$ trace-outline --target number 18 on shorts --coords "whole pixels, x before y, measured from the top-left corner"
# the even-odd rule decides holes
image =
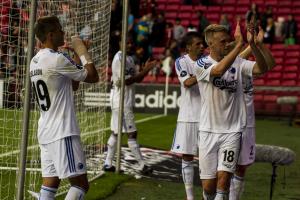
[[[201,131],[199,137],[200,137],[199,146],[199,164],[201,172],[200,179],[211,179],[216,178],[217,171],[224,171],[228,172],[233,173],[235,172],[236,166],[238,160],[240,148],[241,133],[225,133],[220,134],[205,132]]]

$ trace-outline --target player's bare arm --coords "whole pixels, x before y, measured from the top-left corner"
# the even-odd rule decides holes
[[[240,27],[239,22],[238,22],[236,27],[234,35],[236,44],[232,51],[226,56],[216,65],[213,67],[210,73],[211,76],[222,76],[228,69],[234,61],[240,52],[243,46],[243,39]],[[225,42],[221,40],[220,42]],[[228,46],[227,48],[229,48]]]
[[[132,85],[130,84],[141,82],[146,75],[147,75],[149,71],[153,69],[157,64],[157,63],[159,61],[155,60],[150,61],[149,58],[143,66],[142,64],[142,68],[140,72],[134,76],[129,78],[125,80],[125,84],[128,85]]]
[[[80,40],[79,36],[74,36],[71,38],[72,42],[72,46],[74,49],[74,50],[79,57],[83,66],[84,66],[87,71],[87,76],[84,82],[93,83],[98,82],[99,78],[98,73],[90,56],[85,45],[81,39]]]
[[[255,36],[255,29],[253,21],[248,24],[247,31],[247,40],[252,50],[252,52],[256,59],[256,62],[253,68],[253,75],[260,75],[264,73],[268,70],[268,66],[264,57],[257,45],[256,45],[254,40]]]
[[[261,51],[261,52],[263,55],[268,66],[268,70],[271,70],[276,65],[275,60],[270,50],[264,45],[263,40],[264,33],[263,29],[259,26],[259,30],[258,34],[254,39],[256,44],[259,48]]]
[[[197,80],[196,76],[191,76],[191,77],[185,80],[183,84],[184,84],[184,87],[189,88],[196,84],[197,84]]]

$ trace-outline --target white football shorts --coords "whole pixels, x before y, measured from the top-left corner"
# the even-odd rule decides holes
[[[42,177],[58,177],[61,179],[74,177],[83,174],[87,174],[86,167],[86,161],[80,139],[80,136],[69,136],[48,144],[40,144],[41,155],[41,159]]]
[[[252,164],[255,160],[255,152],[256,154],[255,145],[255,128],[253,127],[247,127],[243,133],[242,132],[242,136],[241,149],[240,154],[238,162],[239,165],[248,165]]]
[[[217,171],[224,171],[228,172],[233,173],[235,172],[236,166],[239,156],[240,147],[241,139],[241,133],[224,133],[220,134],[207,132],[203,131],[200,131],[199,136],[199,167],[201,172],[200,177],[202,179],[212,179],[216,178]]]
[[[181,154],[198,155],[198,149],[199,123],[197,122],[177,122],[176,130],[175,130],[172,147],[171,146],[171,151],[175,153]]]
[[[137,131],[134,119],[134,115],[132,110],[128,109],[124,109],[122,128],[122,132],[125,133],[131,133]],[[118,119],[119,109],[113,109],[111,115],[111,130],[115,133],[119,132],[118,131]]]

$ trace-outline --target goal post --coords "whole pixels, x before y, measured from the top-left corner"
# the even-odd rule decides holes
[[[89,50],[92,56],[100,78],[100,83],[92,84],[81,83],[79,89],[74,95],[77,119],[81,132],[81,137],[87,160],[87,167],[89,180],[96,178],[99,174],[103,165],[100,154],[103,154],[104,149],[106,121],[106,105],[95,102],[91,104],[89,101],[91,93],[99,93],[99,96],[106,94],[106,73],[105,69],[108,64],[108,56],[110,25],[111,0],[88,0],[84,1],[76,0],[65,0],[61,1],[47,0],[40,0],[35,3],[37,3],[37,11],[34,13],[36,18],[48,15],[56,15],[60,20],[65,32],[66,46],[70,43],[70,37],[76,34],[85,39],[90,39],[91,43]],[[1,38],[0,43],[1,49],[0,88],[0,180],[1,187],[0,190],[0,199],[9,200],[17,198],[16,187],[20,187],[18,181],[20,166],[22,124],[25,120],[24,106],[26,69],[29,67],[27,63],[28,59],[26,57],[29,52],[29,48],[28,38],[31,7],[33,1],[29,0],[20,1],[14,0],[1,0],[0,7]],[[27,191],[39,192],[41,184],[40,159],[40,153],[37,138],[37,127],[39,116],[39,110],[33,95],[30,95],[29,103],[30,109],[30,116],[28,126],[28,140],[27,153],[27,158],[24,163],[26,175],[24,190],[21,195],[24,195],[24,199],[34,199]],[[68,181],[62,181],[59,189],[58,194],[62,194],[68,191],[69,185]],[[34,53],[38,52],[38,45],[35,45]],[[67,48],[62,48],[61,51],[67,51]]]

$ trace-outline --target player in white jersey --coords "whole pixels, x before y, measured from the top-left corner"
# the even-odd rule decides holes
[[[200,34],[196,32],[190,32],[186,34],[183,40],[184,41],[187,54],[184,55],[176,60],[175,65],[176,72],[181,85],[181,92],[177,125],[175,132],[172,146],[171,151],[175,153],[182,154],[182,175],[187,197],[187,200],[194,200],[193,187],[194,173],[194,169],[193,164],[194,156],[198,155],[198,139],[200,112],[200,95],[199,88],[197,85],[197,80],[195,76],[194,67],[196,60],[202,56],[204,49],[204,40]]]
[[[261,74],[266,71],[267,67],[266,61],[254,42],[254,28],[250,29],[250,33],[247,39],[251,47],[256,58],[256,62],[250,61],[237,57],[240,52],[243,45],[243,40],[239,24],[238,22],[234,35],[236,44],[233,50],[228,53],[229,47],[229,35],[227,31],[223,26],[214,24],[207,27],[204,32],[206,41],[208,45],[210,52],[209,56],[199,59],[196,63],[196,74],[197,80],[202,82],[198,84],[201,92],[201,105],[199,147],[199,164],[201,172],[200,177],[202,181],[204,199],[210,199],[221,200],[229,198],[229,189],[231,177],[235,170],[236,165],[240,148],[241,137],[241,133],[246,126],[246,109],[243,97],[242,76],[252,76],[252,74]]]
[[[127,133],[128,139],[128,146],[138,162],[141,174],[147,174],[152,172],[152,168],[146,165],[145,165],[139,146],[137,142],[137,131],[134,119],[133,109],[135,100],[135,92],[134,83],[141,82],[151,69],[156,65],[156,61],[149,61],[149,59],[138,73],[133,58],[128,54],[131,54],[134,48],[131,40],[129,39],[127,42],[127,52],[125,68],[125,80],[124,103],[124,111],[122,132]],[[111,134],[109,139],[107,143],[108,148],[107,155],[105,161],[104,168],[103,166],[104,171],[115,171],[115,166],[112,165],[112,163],[116,149],[118,128],[119,101],[120,99],[120,73],[122,52],[118,51],[115,55],[113,59],[112,66],[112,85],[110,97],[111,107]]]
[[[244,76],[243,79],[244,98],[246,105],[247,120],[247,124],[245,129],[242,134],[241,149],[237,166],[236,170],[231,180],[229,200],[238,200],[241,198],[244,188],[244,183],[245,185],[244,179],[246,172],[247,168],[254,163],[255,159],[255,113],[253,101],[253,76]],[[258,46],[261,52],[264,56],[266,60],[268,66],[268,70],[272,69],[275,65],[275,62],[270,50],[265,47],[263,43],[263,37],[264,33],[260,26],[259,28],[259,32],[255,40],[256,45]],[[248,59],[252,52],[249,45],[239,56],[245,59]]]
[[[74,107],[73,89],[77,89],[79,85],[79,81],[82,81],[91,83],[98,82],[98,74],[83,42],[79,37],[72,37],[72,46],[77,54],[76,61],[79,63],[81,61],[84,67],[78,65],[66,55],[58,51],[58,47],[64,45],[64,32],[57,16],[43,17],[38,19],[35,25],[35,32],[36,36],[42,44],[42,48],[32,59],[30,65],[30,75],[33,88],[40,110],[40,118],[38,122],[38,140],[41,151],[42,185],[39,196],[39,200],[53,200],[61,179],[68,178],[70,182],[71,186],[65,198],[67,200],[79,200],[83,199],[85,194],[88,190],[89,186],[86,173],[86,162],[80,139],[80,133],[76,118]]]

